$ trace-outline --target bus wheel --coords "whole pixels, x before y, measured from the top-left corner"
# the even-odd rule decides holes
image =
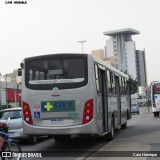
[[[69,141],[71,139],[71,135],[54,135],[53,137],[56,142],[67,141]]]
[[[127,126],[127,120],[126,123],[122,124],[121,127],[123,129],[125,129]]]
[[[111,130],[108,134],[108,138],[109,140],[113,140],[114,136],[114,122],[112,117],[111,124]]]
[[[154,113],[154,117],[155,117],[159,116],[159,112],[154,112],[153,115]]]
[[[120,128],[125,129],[127,126],[127,119],[126,117],[126,122],[120,126],[122,127]]]

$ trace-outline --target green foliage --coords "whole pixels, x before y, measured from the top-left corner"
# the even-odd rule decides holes
[[[129,78],[130,90],[130,94],[134,94],[138,92],[138,81],[133,79],[131,75],[126,72],[128,71],[123,72],[129,76]]]
[[[133,94],[138,92],[138,81],[136,80],[134,80],[130,77],[132,76],[129,76],[130,90],[130,94]]]

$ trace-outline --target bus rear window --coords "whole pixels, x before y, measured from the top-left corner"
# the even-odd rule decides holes
[[[160,84],[154,84],[154,93],[156,94],[160,94]]]
[[[53,89],[53,87],[57,87],[60,89],[73,88],[82,86],[86,84],[87,76],[87,59],[77,57],[73,58],[69,58],[64,56],[62,57],[57,57],[51,56],[49,59],[44,57],[40,59],[41,58],[35,59],[31,59],[25,63],[26,67],[26,84],[29,88],[44,89]]]

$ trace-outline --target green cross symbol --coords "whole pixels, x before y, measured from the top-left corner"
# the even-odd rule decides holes
[[[51,108],[55,107],[49,103],[51,102],[47,102],[47,103],[48,104],[43,107],[47,109],[48,112],[49,110],[50,112]]]

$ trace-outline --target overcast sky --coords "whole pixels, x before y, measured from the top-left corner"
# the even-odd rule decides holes
[[[27,0],[27,4],[6,4],[6,0],[0,0],[0,71],[3,75],[9,73],[18,68],[23,58],[31,56],[64,52],[81,52],[81,44],[76,41],[87,40],[84,44],[84,52],[91,53],[91,50],[100,49],[104,49],[105,41],[110,37],[103,35],[103,32],[119,29],[130,28],[140,31],[140,34],[132,36],[132,38],[136,43],[136,49],[141,50],[146,49],[146,56],[148,80],[160,80],[160,42],[159,38],[160,34],[160,0]]]

